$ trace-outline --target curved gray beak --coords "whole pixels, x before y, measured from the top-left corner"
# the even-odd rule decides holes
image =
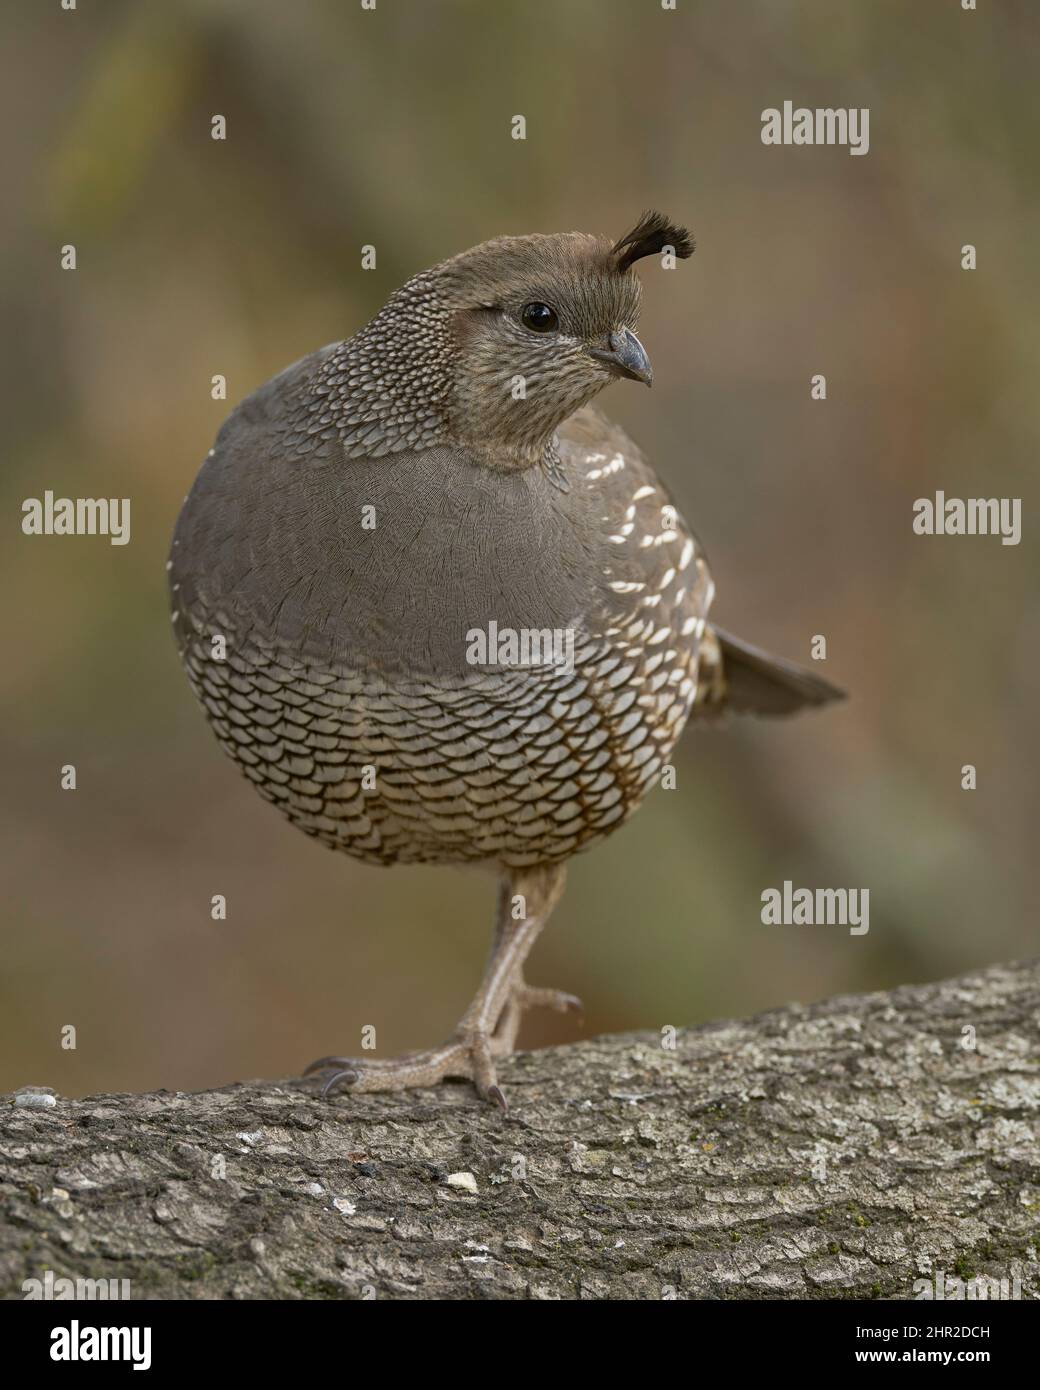
[[[610,334],[608,350],[596,349],[589,349],[590,356],[603,363],[619,376],[643,382],[649,387],[652,382],[652,368],[648,357],[638,337],[628,329]]]

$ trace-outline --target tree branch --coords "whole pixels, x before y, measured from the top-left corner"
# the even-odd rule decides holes
[[[504,1117],[463,1085],[402,1094],[320,1097],[309,1082],[244,1083],[200,1094],[104,1095],[79,1100],[8,1098],[0,1105],[0,1294],[19,1299],[24,1281],[45,1276],[127,1280],[134,1298],[486,1298],[913,1297],[915,1279],[1019,1278],[1023,1297],[1040,1297],[1040,1042],[1040,963],[998,966],[960,980],[782,1010],[679,1032],[672,1051],[654,1034],[612,1036],[517,1056],[499,1068],[513,1110]]]

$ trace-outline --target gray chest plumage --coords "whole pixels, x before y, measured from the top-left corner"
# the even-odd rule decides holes
[[[541,469],[494,472],[458,450],[436,448],[375,459],[346,459],[334,436],[298,449],[277,380],[236,411],[194,485],[178,524],[169,564],[174,628],[190,679],[223,746],[260,790],[306,832],[362,858],[379,862],[492,861],[516,866],[561,859],[612,829],[637,805],[659,774],[696,694],[698,649],[712,582],[699,550],[646,463],[623,433],[588,409],[562,426],[558,441],[570,491],[556,488]]]

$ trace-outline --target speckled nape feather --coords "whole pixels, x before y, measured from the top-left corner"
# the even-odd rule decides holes
[[[452,353],[452,325],[447,310],[448,298],[442,278],[432,271],[414,277],[356,337],[335,346],[316,374],[310,394],[300,402],[294,421],[299,429],[291,442],[306,447],[308,440],[335,441],[349,458],[380,458],[407,450],[420,451],[448,441],[447,414],[452,386],[443,366]]]
[[[588,402],[619,376],[650,382],[650,362],[635,332],[640,300],[633,262],[669,245],[683,259],[693,242],[659,214],[649,214],[618,243],[577,233],[496,239],[417,275],[355,337],[316,352],[259,389],[232,413],[197,478],[178,521],[169,564],[174,632],[191,682],[220,742],[258,791],[307,834],[371,864],[477,862],[502,877],[495,946],[482,988],[448,1044],[400,1061],[321,1060],[359,1091],[428,1084],[446,1074],[471,1076],[480,1092],[504,1105],[494,1060],[512,1049],[523,1010],[534,1005],[574,1008],[574,996],[526,985],[523,961],[562,891],[565,862],[613,831],[637,808],[661,774],[690,713],[727,706],[773,711],[834,696],[829,687],[710,628],[713,583],[702,550],[638,447]]]

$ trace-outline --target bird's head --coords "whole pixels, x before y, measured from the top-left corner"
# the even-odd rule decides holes
[[[566,418],[619,376],[650,385],[652,374],[649,358],[636,334],[642,286],[632,268],[636,260],[670,250],[677,259],[690,256],[694,246],[687,232],[656,212],[649,212],[617,243],[578,233],[498,238],[467,251],[436,268],[451,307],[453,338],[450,420],[454,437],[470,445],[534,457]]]
[[[393,295],[377,316],[325,363],[315,396],[323,425],[333,419],[350,454],[375,456],[447,443],[458,443],[500,467],[524,467],[538,460],[558,425],[618,376],[651,383],[650,362],[635,332],[642,289],[632,266],[641,258],[667,252],[681,259],[693,254],[689,234],[657,212],[649,212],[617,242],[577,233],[494,238],[414,276]]]

